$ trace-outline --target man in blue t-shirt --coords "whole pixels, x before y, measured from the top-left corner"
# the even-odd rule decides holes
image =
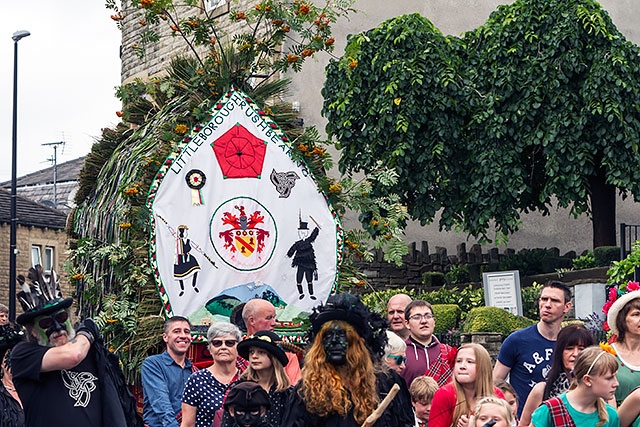
[[[539,307],[540,321],[536,324],[513,333],[506,338],[501,347],[493,373],[494,381],[509,378],[509,382],[516,391],[519,403],[518,410],[518,418],[521,415],[524,405],[531,390],[536,383],[544,380],[550,368],[552,359],[553,349],[565,315],[571,309],[571,291],[567,285],[558,281],[551,281],[543,286],[539,300]]]

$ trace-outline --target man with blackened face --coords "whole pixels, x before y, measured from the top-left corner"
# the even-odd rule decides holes
[[[97,325],[90,319],[84,320],[77,332],[72,328],[69,308],[73,302],[73,298],[62,298],[55,273],[45,275],[41,266],[29,269],[29,282],[22,276],[17,277],[23,290],[17,294],[24,312],[15,320],[26,329],[27,341],[16,345],[11,354],[11,360],[14,384],[24,406],[26,425],[33,427],[52,427],[74,425],[90,426],[126,425],[125,416],[113,386],[113,380],[104,375],[99,363],[94,341],[102,342]],[[110,388],[105,391],[105,384]]]
[[[249,381],[244,381],[232,386],[223,405],[225,411],[227,411],[234,422],[233,426],[244,427],[261,427],[266,426],[264,416],[266,412],[271,406],[269,396],[265,390],[255,382]],[[230,427],[229,422],[223,421],[223,427]]]
[[[347,360],[347,349],[348,345],[347,334],[343,328],[336,324],[331,327],[323,338],[322,340],[326,356],[326,360],[333,365],[338,366],[344,365]]]

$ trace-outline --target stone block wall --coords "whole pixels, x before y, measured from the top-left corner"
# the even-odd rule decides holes
[[[468,251],[465,243],[457,244],[455,255],[449,255],[446,248],[436,247],[432,254],[429,250],[428,242],[422,241],[419,246],[416,242],[409,244],[409,253],[403,258],[404,264],[400,266],[384,261],[383,255],[381,251],[376,252],[373,261],[369,263],[363,262],[356,264],[367,276],[368,281],[376,288],[415,288],[423,286],[423,275],[427,272],[436,272],[447,273],[452,266],[467,265],[473,282],[478,282],[482,280],[480,265],[498,265],[507,256],[515,254],[515,250],[507,248],[501,251],[497,248],[489,248],[484,250],[480,244],[473,244]],[[562,256],[568,258],[575,258],[576,254],[572,251]],[[559,250],[551,248],[547,250],[559,256]]]
[[[174,24],[170,19],[160,20],[157,24],[147,23],[142,20],[142,12],[133,10],[127,11],[122,12],[125,17],[121,22],[123,28],[122,33],[121,55],[122,69],[121,74],[123,83],[131,82],[135,78],[140,78],[144,80],[150,77],[164,74],[172,59],[177,55],[189,56],[193,54],[180,35],[175,35],[169,26]],[[219,19],[219,24],[221,41],[225,44],[224,34],[232,34],[246,24],[242,21],[233,23],[229,18],[229,11],[233,9],[243,10],[243,6],[252,3],[245,0],[235,1],[230,5],[231,1],[227,0],[225,4],[210,12],[210,16]],[[159,41],[147,46],[145,55],[141,58],[136,54],[135,47],[144,31],[150,29],[157,31],[160,37]],[[201,9],[182,6],[178,12],[181,17],[193,16],[203,13]],[[200,55],[206,52],[205,47],[199,47],[198,51]]]
[[[60,276],[60,282],[61,290],[64,296],[71,296],[73,291],[63,270],[63,265],[67,258],[66,252],[69,248],[68,243],[68,238],[64,230],[56,230],[47,228],[27,227],[18,225],[16,235],[17,248],[21,251],[16,257],[16,275],[26,275],[31,265],[31,246],[54,247],[54,269]],[[10,224],[0,224],[0,269],[0,303],[9,306],[9,274]],[[20,304],[16,303],[17,314],[22,313]],[[21,289],[16,289],[17,293]]]
[[[461,334],[461,345],[468,343],[476,343],[482,345],[489,353],[491,357],[493,365],[495,364],[503,339],[502,335],[498,333],[479,333]]]

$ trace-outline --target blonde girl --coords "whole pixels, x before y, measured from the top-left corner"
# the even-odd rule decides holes
[[[577,356],[573,370],[574,378],[568,392],[559,395],[546,401],[533,413],[531,426],[540,427],[562,426],[597,427],[618,427],[620,423],[616,410],[604,401],[612,399],[618,386],[616,375],[618,368],[617,360],[609,351],[613,351],[610,346],[603,344],[603,348],[596,346],[586,348]]]
[[[478,401],[475,407],[474,412],[470,419],[469,426],[472,427],[482,427],[491,420],[495,421],[494,427],[511,427],[515,420],[511,406],[506,400],[495,397],[486,397],[479,400]]]
[[[458,350],[453,370],[453,377],[452,382],[440,388],[434,395],[428,422],[429,427],[467,427],[469,423],[469,418],[478,400],[484,397],[495,397],[504,398],[503,393],[493,385],[491,358],[486,349],[478,344],[471,343],[463,345]]]

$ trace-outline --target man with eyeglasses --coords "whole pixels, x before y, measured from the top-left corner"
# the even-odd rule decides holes
[[[91,319],[84,320],[76,333],[71,324],[69,308],[73,302],[73,298],[62,298],[55,271],[46,277],[40,265],[29,270],[29,282],[21,275],[17,278],[23,289],[17,296],[24,312],[15,320],[26,329],[26,341],[17,345],[11,355],[13,381],[24,408],[26,425],[32,427],[52,427],[72,425],[83,426],[127,426],[127,421],[118,394],[114,378],[106,367],[104,346],[97,327]]]
[[[419,376],[426,375],[434,378],[440,386],[450,382],[455,356],[455,349],[447,344],[440,343],[434,335],[435,320],[432,307],[428,302],[421,300],[414,300],[405,307],[405,322],[410,334],[409,338],[405,341],[407,345],[406,354],[406,366],[402,375],[409,387],[412,381]]]
[[[142,365],[141,376],[144,400],[143,411],[144,423],[149,427],[180,427],[182,399],[185,383],[194,370],[192,363],[186,356],[191,344],[191,325],[187,318],[180,316],[174,316],[165,321],[162,337],[166,345],[166,349],[163,353],[147,357]]]

